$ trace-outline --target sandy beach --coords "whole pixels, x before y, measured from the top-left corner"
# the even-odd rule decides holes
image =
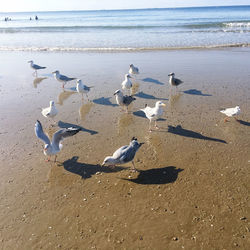
[[[250,121],[250,105],[249,48],[228,48],[215,50],[183,50],[107,53],[84,52],[80,53],[26,52],[0,52],[0,200],[0,249],[189,249],[249,249],[249,226]],[[42,116],[41,109],[48,106],[50,100],[54,100],[59,111],[55,119],[61,127],[67,127],[72,124],[80,126],[83,131],[63,142],[64,147],[58,155],[58,163],[45,162],[46,157],[43,153],[43,143],[35,137],[34,126],[37,119],[41,121],[45,130],[51,135],[59,127],[50,127],[51,122]],[[135,165],[140,171],[136,173],[130,171],[131,163],[113,169],[100,166],[105,156],[110,155],[119,147],[128,144],[134,135],[144,144],[136,154]],[[124,113],[116,103],[113,94],[120,86],[131,63],[139,67],[141,72],[133,81],[136,100],[131,106],[128,114]],[[138,111],[146,105],[153,106],[157,100],[162,100],[166,105],[163,118],[159,122],[160,130],[148,133],[148,120]],[[63,91],[60,83],[53,78],[51,72],[59,69],[62,74],[82,79],[86,85],[93,86],[89,94],[89,101],[74,91],[75,81],[68,83]],[[240,105],[242,113],[238,117],[239,123],[232,118],[229,122],[224,122],[225,117],[219,110]],[[171,88],[168,82],[169,72],[175,72],[176,76],[184,81],[177,91]],[[27,61],[30,60],[48,68],[38,72],[38,77],[34,77]]]

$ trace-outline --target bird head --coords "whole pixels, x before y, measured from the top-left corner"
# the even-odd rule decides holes
[[[53,72],[51,73],[53,74],[59,74],[59,71],[57,70]]]
[[[175,73],[172,72],[167,75],[169,76],[175,76]]]
[[[126,74],[125,77],[128,78],[133,78],[128,74]]]
[[[131,140],[130,145],[134,147],[138,148],[144,144],[145,143],[139,143],[136,137],[133,137]]]
[[[130,64],[130,67],[134,67],[134,65],[132,64]]]
[[[31,60],[29,61],[27,62],[33,64],[33,60]]]
[[[114,95],[117,95],[121,93],[121,91],[120,90],[116,90],[114,93]]]
[[[157,101],[156,104],[156,106],[160,107],[161,106],[166,106],[166,104],[161,101]]]
[[[48,149],[49,147],[49,144],[45,144],[44,149],[45,153]]]
[[[111,156],[107,156],[104,160],[101,166],[105,166],[105,165],[109,166],[110,165],[114,165],[114,160]]]
[[[82,83],[81,79],[77,79],[76,83],[77,81],[77,84],[81,84]]]
[[[54,101],[50,101],[50,106],[54,106],[55,102],[54,104]]]

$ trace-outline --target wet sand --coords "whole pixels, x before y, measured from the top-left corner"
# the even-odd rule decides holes
[[[0,71],[0,197],[1,201],[0,218],[0,241],[1,249],[247,249],[249,245],[249,189],[250,145],[250,95],[249,60],[250,50],[246,48],[238,49],[169,51],[134,53],[67,53],[1,52]],[[34,122],[39,119],[48,133],[52,133],[59,128],[50,128],[50,122],[41,115],[41,108],[48,106],[50,100],[54,100],[59,111],[56,120],[62,128],[74,123],[85,130],[75,136],[64,141],[62,151],[58,156],[59,163],[47,163],[43,154],[43,143],[34,136]],[[110,155],[120,146],[128,144],[133,135],[141,142],[145,142],[135,157],[135,165],[141,171],[135,174],[130,171],[131,163],[112,169],[100,166],[105,156]],[[139,67],[141,72],[133,81],[135,85],[136,100],[131,107],[129,115],[121,112],[121,108],[116,105],[113,93],[118,90],[130,63]],[[137,111],[147,104],[152,107],[157,100],[162,100],[167,104],[163,119],[159,122],[160,130],[148,133],[148,120]],[[89,86],[95,86],[89,94],[90,102],[74,92],[75,82],[68,83],[64,92],[60,83],[53,79],[50,73],[57,69],[66,76],[79,77]],[[218,110],[237,105],[241,107],[242,113],[239,117],[240,124],[233,119],[224,124],[224,116]],[[177,77],[184,81],[177,92],[173,89],[171,94],[167,74],[174,71]],[[35,63],[48,67],[35,78],[27,62],[32,59]]]

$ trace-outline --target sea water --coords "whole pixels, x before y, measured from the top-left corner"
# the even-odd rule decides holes
[[[19,50],[50,51],[83,51],[94,50],[105,51],[154,50],[197,48],[237,46],[250,46],[250,6],[231,6],[229,7],[205,7],[154,9],[120,10],[76,11],[40,12],[4,13],[0,13],[0,50]],[[4,21],[5,17],[11,18],[11,21]],[[37,14],[38,20],[34,19]]]

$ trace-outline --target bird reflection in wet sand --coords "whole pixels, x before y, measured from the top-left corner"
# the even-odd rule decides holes
[[[127,131],[127,129],[130,125],[134,123],[134,116],[131,114],[124,113],[120,115],[118,119],[117,126],[118,131],[118,135],[124,135]]]
[[[79,116],[82,122],[83,121],[84,121],[87,115],[90,111],[91,109],[94,105],[94,104],[93,102],[89,102],[87,103],[81,105],[83,106],[80,106],[79,111]]]
[[[63,102],[67,99],[72,95],[78,92],[74,91],[70,90],[72,91],[64,90],[59,94],[58,99],[58,104],[63,105]]]
[[[170,94],[172,93],[170,92],[169,100],[169,104],[170,108],[174,107],[174,106],[180,99],[180,97],[184,94],[182,93],[178,93],[174,95]]]
[[[140,84],[136,82],[133,82],[133,84],[131,90],[131,95],[135,95],[138,91],[140,86]]]
[[[37,85],[41,83],[43,80],[47,79],[47,77],[37,77],[33,80],[33,84],[34,88],[37,88]]]

